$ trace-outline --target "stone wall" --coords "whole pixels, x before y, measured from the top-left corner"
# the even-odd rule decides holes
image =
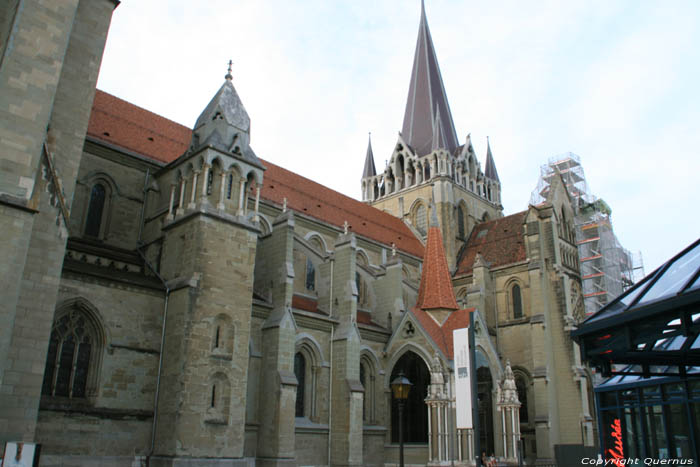
[[[26,233],[26,223],[32,222],[28,243],[20,242],[25,251],[2,256],[16,257],[18,266],[0,279],[10,289],[4,290],[0,317],[12,327],[0,337],[3,343],[0,354],[3,399],[0,403],[0,441],[18,439],[33,440],[38,412],[43,370],[65,248],[67,229],[64,218],[71,201],[100,64],[114,3],[103,1],[27,2],[15,17],[12,40],[4,51],[0,73],[0,111],[3,115],[0,167],[0,192],[17,205],[25,204],[38,211],[31,222],[24,214],[12,220],[0,218],[0,225],[13,225],[9,232],[14,235]],[[45,141],[53,157],[50,163],[41,153]]]

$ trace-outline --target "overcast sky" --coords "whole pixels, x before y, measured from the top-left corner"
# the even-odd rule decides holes
[[[427,17],[460,143],[470,133],[483,169],[488,134],[501,181],[505,215],[525,209],[538,180],[540,166],[556,155],[571,151],[581,157],[591,192],[607,201],[613,210],[614,228],[621,242],[630,250],[642,252],[647,273],[700,236],[700,27],[700,1],[476,1],[426,0]],[[420,13],[420,0],[227,0],[199,2],[172,0],[124,0],[114,14],[97,87],[190,128],[223,81],[228,60],[233,59],[233,82],[251,118],[251,144],[258,156],[358,199],[369,130],[378,171],[385,167],[402,125]]]

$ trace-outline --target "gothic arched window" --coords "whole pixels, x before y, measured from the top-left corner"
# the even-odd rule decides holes
[[[515,284],[511,289],[513,312],[513,318],[520,318],[523,316],[522,303],[521,290],[519,285]]]
[[[460,206],[457,210],[457,214],[458,220],[457,218],[458,228],[458,235],[460,239],[464,239],[465,235],[465,222],[464,211],[462,207]]]
[[[42,388],[42,394],[48,396],[55,396],[71,398],[84,398],[91,392],[88,383],[95,380],[96,364],[98,354],[101,350],[101,344],[99,334],[96,326],[79,307],[72,307],[70,311],[61,315],[55,322],[51,333]]]
[[[295,417],[303,417],[304,415],[305,384],[306,368],[306,362],[305,358],[301,352],[296,352],[294,360],[294,372],[297,379],[297,387],[295,411]]]
[[[418,231],[424,236],[427,232],[428,223],[427,218],[427,210],[423,204],[420,204],[417,208],[415,212],[415,225]]]
[[[306,269],[305,288],[310,291],[315,291],[315,268],[311,260],[307,258],[306,263]]]
[[[358,296],[357,301],[358,308],[366,309],[370,308],[370,303],[368,285],[366,281],[362,278],[359,272],[356,272],[355,279]]]
[[[363,404],[363,422],[367,424],[372,424],[375,420],[375,376],[373,367],[367,354],[363,354],[360,359],[360,381],[364,389]]]
[[[518,375],[515,379],[516,387],[517,392],[519,401],[521,405],[519,411],[519,417],[521,423],[528,423],[528,418],[527,389],[527,385],[525,380],[522,376]]]
[[[363,399],[363,421],[367,421],[367,394],[368,390],[367,386],[365,366],[361,360],[359,371],[360,369],[360,382],[364,388],[365,392]]]
[[[87,215],[85,223],[85,236],[99,237],[101,229],[104,208],[106,197],[106,190],[103,184],[97,183],[92,187],[89,201]]]

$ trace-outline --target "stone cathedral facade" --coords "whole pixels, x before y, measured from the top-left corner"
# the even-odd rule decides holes
[[[595,444],[590,374],[568,334],[583,316],[571,201],[562,180],[554,180],[546,202],[504,217],[496,162],[489,144],[483,170],[469,138],[458,139],[423,7],[402,130],[385,171],[377,174],[370,142],[361,175],[362,201],[354,200],[258,157],[250,139],[250,120],[230,73],[190,129],[94,88],[114,0],[12,1],[0,15],[0,224],[3,230],[0,318],[0,441],[40,442],[42,465],[386,465],[398,460],[398,415],[388,384],[401,372],[414,384],[405,410],[406,463],[417,465],[467,465],[473,462],[474,432],[455,428],[453,330],[469,325],[472,311],[475,330],[480,445],[506,463],[516,463],[519,448],[526,463],[552,462],[557,446]]]

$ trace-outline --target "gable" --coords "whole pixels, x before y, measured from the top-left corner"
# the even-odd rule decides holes
[[[453,360],[454,351],[453,342],[453,330],[468,327],[470,322],[469,312],[474,310],[473,308],[454,311],[441,326],[425,311],[418,308],[413,308],[411,312],[425,332],[448,360]]]

